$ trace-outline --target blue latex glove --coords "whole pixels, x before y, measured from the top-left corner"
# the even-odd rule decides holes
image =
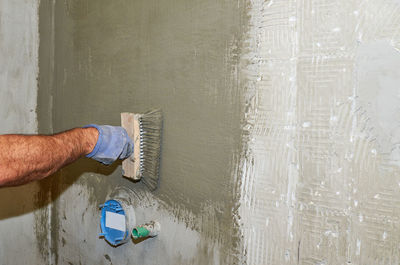
[[[93,124],[89,124],[83,128],[92,127],[96,128],[99,132],[99,136],[96,145],[91,153],[85,157],[91,158],[100,162],[106,165],[110,165],[111,164],[118,159],[125,159],[131,156],[134,149],[134,145],[131,139],[124,128],[116,126],[102,125],[101,126]]]

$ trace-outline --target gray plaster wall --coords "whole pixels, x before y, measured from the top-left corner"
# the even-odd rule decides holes
[[[15,133],[25,133],[29,134],[37,132],[37,122],[36,111],[38,64],[38,48],[39,44],[38,21],[38,1],[6,0],[0,0],[0,122],[0,134]],[[35,236],[37,229],[42,229],[36,226],[35,214],[41,211],[46,211],[46,206],[42,209],[37,201],[40,191],[38,182],[20,187],[0,189],[0,264],[4,265],[15,264],[43,264],[45,259]]]
[[[87,159],[83,159],[61,171],[52,181],[51,188],[53,202],[51,212],[51,254],[55,264],[236,264],[241,258],[240,238],[236,215],[238,198],[237,186],[233,176],[237,169],[241,145],[241,120],[244,113],[241,102],[243,98],[238,73],[239,55],[247,18],[244,2],[218,1],[147,1],[72,0],[55,2],[54,24],[54,78],[52,124],[55,132],[91,123],[120,125],[120,112],[143,112],[156,107],[162,108],[165,116],[163,146],[162,173],[160,187],[155,193],[149,193],[141,183],[134,183],[122,177],[120,163],[107,167]],[[131,242],[117,248],[112,247],[99,237],[99,205],[116,196],[126,196],[136,208],[137,223],[145,222],[153,219],[161,221],[162,231],[159,237],[138,243]]]
[[[166,114],[160,189],[152,194],[140,184],[122,178],[120,164],[105,167],[84,158],[63,170],[41,186],[42,191],[50,191],[51,205],[50,214],[38,215],[36,223],[50,217],[51,227],[49,264],[352,264],[399,264],[399,210],[400,194],[398,133],[399,97],[400,4],[398,0],[359,1],[355,0],[329,0],[171,1],[141,0],[135,1],[72,0],[68,1],[45,1],[52,16],[40,15],[50,33],[43,38],[46,44],[40,66],[50,72],[39,92],[39,125],[59,131],[89,123],[120,125],[119,112],[141,112],[153,107],[161,107]],[[158,238],[113,248],[99,238],[99,205],[109,198],[123,197],[136,206],[137,222],[158,219],[164,228]],[[47,233],[36,233],[38,243]]]

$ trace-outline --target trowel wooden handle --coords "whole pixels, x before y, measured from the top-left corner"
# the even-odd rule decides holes
[[[127,159],[122,162],[122,167],[125,177],[130,178],[136,180],[140,180],[141,177],[140,172],[140,126],[139,121],[140,115],[131,113],[121,113],[121,125],[127,132],[129,136],[134,142],[134,153]]]

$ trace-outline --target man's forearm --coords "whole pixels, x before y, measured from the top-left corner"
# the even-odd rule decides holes
[[[58,134],[49,136],[39,135],[34,136],[16,135],[0,135],[0,186],[9,186],[18,185],[43,178],[48,176],[64,166],[91,152],[96,144],[98,136],[98,130],[95,128],[78,128]]]

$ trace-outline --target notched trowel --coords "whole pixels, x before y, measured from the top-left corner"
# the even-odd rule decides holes
[[[134,153],[127,159],[122,162],[123,175],[126,177],[136,181],[142,180],[147,187],[151,190],[155,190],[158,185],[160,170],[161,148],[162,129],[163,121],[161,110],[157,109],[143,114],[126,113],[121,113],[121,126],[126,130],[128,134],[134,142]]]

